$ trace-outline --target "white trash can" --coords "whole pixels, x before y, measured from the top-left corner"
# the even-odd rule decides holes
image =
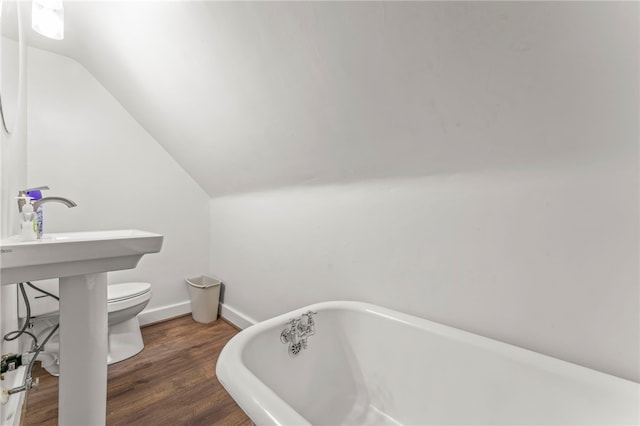
[[[218,309],[221,281],[217,279],[203,275],[202,276],[193,278],[187,278],[186,281],[188,285],[189,294],[191,302],[192,316],[195,321],[206,324],[216,320],[218,316]]]

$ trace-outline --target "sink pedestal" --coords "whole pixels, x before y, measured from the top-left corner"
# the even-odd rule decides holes
[[[59,332],[60,346],[59,410],[58,424],[62,426],[71,425],[104,425],[106,415],[108,331],[107,294],[107,272],[60,278],[59,288],[60,294],[60,328]]]

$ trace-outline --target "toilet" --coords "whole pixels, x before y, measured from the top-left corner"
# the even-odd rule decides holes
[[[119,362],[135,355],[143,349],[144,345],[137,316],[148,304],[152,296],[151,285],[145,282],[128,282],[130,283],[114,284],[108,286],[108,364]]]
[[[137,316],[148,304],[152,296],[151,285],[145,282],[128,282],[119,284],[109,284],[108,289],[108,355],[107,360],[108,364],[116,363],[132,357],[141,351],[144,345]],[[37,336],[39,342],[43,341],[51,330],[58,322],[58,311],[42,313],[32,307],[34,327],[33,331]],[[57,331],[45,345],[44,352],[54,355],[56,362],[42,365],[48,372],[54,375],[59,375],[58,359],[59,349],[59,339]],[[55,300],[50,297],[48,303]],[[34,297],[30,297],[30,301],[34,301]]]

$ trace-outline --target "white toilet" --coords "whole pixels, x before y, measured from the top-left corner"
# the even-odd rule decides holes
[[[134,356],[142,350],[144,345],[137,316],[148,304],[152,296],[151,285],[145,282],[129,282],[118,284],[112,284],[108,286],[108,354],[107,361],[109,365]],[[58,323],[58,311],[42,313],[32,307],[32,316],[34,316],[34,332],[40,342],[44,340],[53,327]],[[59,371],[57,362],[59,351],[59,339],[57,331],[45,345],[44,352],[54,355],[56,362],[51,365],[43,365],[51,374],[57,375]]]
[[[115,363],[134,356],[142,350],[144,345],[137,316],[148,304],[152,296],[151,285],[145,282],[128,282],[130,283],[114,284],[108,286],[108,364]]]

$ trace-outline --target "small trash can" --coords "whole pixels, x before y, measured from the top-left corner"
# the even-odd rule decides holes
[[[187,278],[186,281],[188,285],[189,294],[191,302],[192,316],[195,321],[206,324],[216,320],[218,316],[218,309],[221,281],[217,279],[203,275],[202,276],[193,278]]]

